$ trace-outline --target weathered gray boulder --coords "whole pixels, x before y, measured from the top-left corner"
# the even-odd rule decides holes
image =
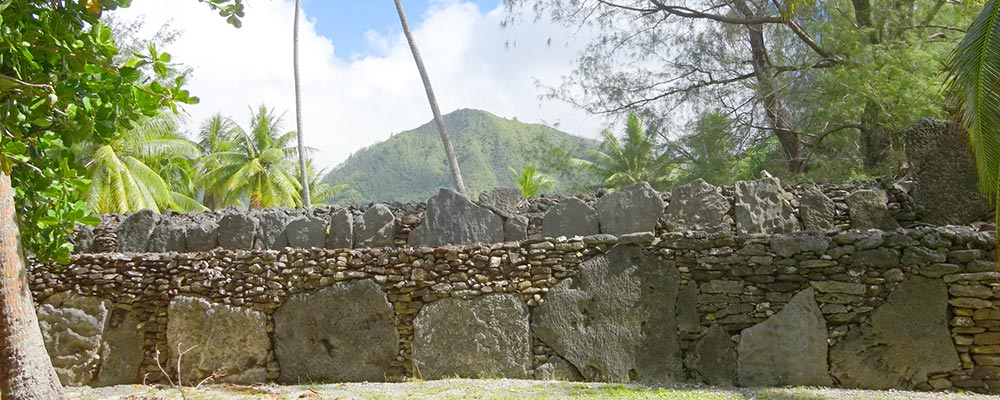
[[[492,294],[467,300],[452,298],[447,298],[425,305],[413,321],[414,330],[412,347],[413,363],[424,378],[434,379],[457,376],[470,378],[497,377],[524,379],[530,376],[532,356],[528,309],[521,298],[514,294]]]
[[[723,223],[731,207],[730,203],[720,192],[719,188],[706,182],[700,178],[690,183],[674,188],[671,192],[670,202],[665,211],[664,218],[667,229],[671,231],[703,230],[716,227]]]
[[[808,253],[812,257],[816,257],[823,256],[831,243],[831,238],[816,232],[797,232],[792,234],[780,235],[775,235],[770,238],[770,246],[772,251],[777,255],[784,258],[789,258],[802,253]]]
[[[888,210],[888,198],[884,190],[878,189],[869,189],[867,190],[860,190],[850,194],[845,199],[848,206],[848,210],[851,222],[851,228],[862,230],[872,229],[893,230],[899,227],[898,223]]]
[[[313,293],[301,294],[290,297],[274,314],[274,337],[275,354],[281,367],[280,382],[285,383],[379,381],[387,379],[390,363],[398,355],[399,335],[394,324],[393,308],[378,284],[370,280],[357,280],[338,283]]]
[[[409,244],[417,246],[438,246],[454,244],[467,244],[479,242],[486,243],[498,243],[504,241],[504,223],[502,218],[488,209],[477,205],[464,196],[450,189],[441,188],[438,193],[428,201],[424,218],[421,224],[410,233]]]
[[[73,236],[74,250],[75,253],[88,253],[93,252],[95,236],[93,227],[84,225],[77,225]]]
[[[814,289],[810,288],[797,293],[779,312],[763,322],[742,331],[740,341],[737,347],[739,383],[744,386],[828,386],[833,383],[827,371],[827,330],[825,320],[815,300]]]
[[[691,371],[694,378],[706,384],[716,386],[734,386],[737,379],[737,360],[735,346],[726,331],[719,325],[713,325],[705,336],[700,339],[686,359],[686,364]]]
[[[254,246],[256,234],[258,230],[259,222],[257,218],[242,212],[234,211],[228,213],[221,218],[218,223],[218,243],[222,248],[229,249],[250,249]]]
[[[664,204],[659,194],[647,182],[640,182],[628,186],[622,189],[600,197],[595,204],[595,208],[598,214],[601,233],[620,235],[638,232],[653,232],[660,217],[664,211]]]
[[[557,355],[553,355],[544,363],[535,369],[533,377],[537,380],[562,381],[582,381],[583,378],[579,371],[571,364]]]
[[[814,185],[812,185],[799,192],[799,215],[805,230],[828,230],[834,228],[834,218],[836,214],[836,205],[833,201]]]
[[[218,246],[219,230],[219,225],[215,220],[205,219],[192,224],[187,227],[187,250],[193,252],[199,252],[212,250]]]
[[[979,220],[990,211],[989,206],[978,190],[978,174],[967,136],[957,123],[948,121],[924,118],[902,132],[907,158],[916,183],[910,194],[920,221],[936,225],[962,225]]]
[[[101,357],[101,364],[97,379],[93,386],[110,386],[141,383],[142,364],[144,357],[144,334],[138,314],[132,311],[121,309],[112,309],[104,327],[103,340],[100,351]]]
[[[150,236],[147,246],[147,251],[156,253],[173,252],[183,252],[187,251],[187,227],[181,223],[165,219],[155,227]]]
[[[65,386],[83,386],[92,384],[100,364],[99,352],[110,303],[97,297],[79,295],[71,292],[63,292],[54,294],[41,303],[37,310],[38,319],[46,349],[61,383]]]
[[[568,237],[600,234],[599,220],[597,211],[575,196],[564,199],[547,211],[543,218],[542,233],[543,237],[557,237],[564,236]]]
[[[480,193],[478,204],[489,209],[497,214],[507,218],[517,213],[518,205],[522,198],[521,190],[517,188],[503,187],[498,187]]]
[[[626,382],[635,381],[655,383],[676,382],[684,379],[675,313],[679,274],[673,262],[646,254],[637,245],[615,246],[606,254],[583,263],[577,276],[564,279],[550,290],[544,303],[532,311],[532,330],[539,339],[572,364],[590,381]]]
[[[254,249],[282,249],[288,246],[287,227],[294,217],[290,216],[285,210],[277,209],[270,209],[258,213],[257,218],[259,222],[255,239]]]
[[[329,225],[329,231],[327,235],[326,247],[333,249],[353,248],[354,234],[353,217],[349,209],[343,208],[334,213],[331,217]]]
[[[759,233],[772,234],[789,233],[800,229],[799,223],[788,200],[788,195],[782,188],[777,178],[768,177],[752,181],[741,181],[735,183],[735,213],[736,229],[739,234],[755,234]]]
[[[697,282],[690,281],[680,289],[677,298],[677,318],[678,328],[681,332],[688,333],[695,333],[699,332],[701,327],[700,314],[697,309],[697,299],[699,292]]]
[[[286,234],[289,246],[295,248],[320,248],[324,247],[326,240],[326,227],[327,223],[323,219],[306,215],[296,217],[289,222],[286,230]]]
[[[117,251],[122,252],[145,252],[152,233],[160,219],[160,215],[148,209],[143,209],[129,216],[122,222],[117,231]]]
[[[519,241],[527,238],[527,229],[529,225],[529,221],[527,217],[518,215],[511,215],[504,223],[504,241]]]
[[[854,329],[830,350],[831,372],[843,386],[851,388],[873,389],[910,388],[927,381],[930,374],[957,370],[962,366],[949,331],[948,290],[943,280],[914,276],[901,283],[888,297],[887,301],[872,313],[870,323]]]
[[[385,204],[376,204],[367,210],[360,218],[356,220],[353,227],[354,235],[354,245],[357,248],[370,247],[384,247],[394,245],[395,226],[394,222],[395,218],[390,209]]]
[[[214,374],[226,374],[218,381],[239,384],[265,383],[267,376],[267,364],[270,341],[266,329],[267,315],[258,311],[211,302],[200,298],[177,296],[168,305],[167,342],[170,365],[177,365],[180,350],[184,354],[180,358],[180,367],[185,384],[194,384]]]

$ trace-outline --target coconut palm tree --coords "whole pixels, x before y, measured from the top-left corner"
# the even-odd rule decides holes
[[[457,158],[451,139],[443,120],[429,77],[418,49],[413,35],[410,29],[403,7],[400,0],[395,0],[395,4],[402,27],[405,36],[423,83],[425,90],[434,118],[435,123],[439,131],[452,174],[456,189],[459,193],[466,194],[466,189]]]
[[[604,140],[600,148],[590,152],[592,160],[575,159],[571,160],[574,165],[590,169],[601,181],[603,187],[614,189],[621,188],[637,182],[648,182],[654,186],[659,186],[667,180],[668,176],[666,165],[662,158],[656,155],[655,148],[654,133],[652,129],[644,131],[641,123],[636,115],[630,113],[627,118],[626,133],[621,140],[609,130],[601,132]]]
[[[554,179],[547,175],[538,171],[534,165],[529,163],[520,171],[509,168],[514,175],[517,186],[521,190],[523,198],[528,198],[536,195],[549,188],[555,183]]]
[[[305,208],[311,207],[311,200],[309,179],[306,173],[307,170],[303,136],[301,94],[299,64],[299,28],[300,0],[296,0],[293,27],[293,56],[294,78],[296,109],[296,125],[300,183],[302,190],[302,197]]]
[[[197,144],[201,154],[197,168],[197,176],[204,176],[207,172],[217,169],[220,165],[217,157],[210,157],[211,154],[229,151],[234,147],[236,136],[244,134],[238,124],[230,118],[217,113],[204,121],[200,127],[197,136]],[[211,209],[217,208],[224,197],[224,193],[208,190],[203,179],[197,179],[195,183],[196,187],[196,195],[200,196],[203,205]]]
[[[282,132],[282,116],[262,105],[252,114],[249,131],[238,128],[228,148],[206,155],[206,164],[214,166],[203,174],[200,180],[205,186],[206,193],[214,193],[223,195],[216,205],[221,207],[244,204],[251,208],[259,208],[276,206],[295,207],[301,204],[300,185],[296,178],[296,167],[293,160],[298,153],[294,144],[296,131]]]
[[[87,142],[73,148],[83,163],[93,183],[87,199],[89,208],[99,213],[121,213],[143,209],[158,211],[168,208],[180,211],[203,210],[203,206],[191,197],[190,184],[185,188],[185,181],[189,181],[191,161],[199,155],[197,147],[177,132],[178,121],[173,116],[158,116],[149,119],[125,131],[112,141],[103,143]],[[171,177],[169,183],[163,175]]]

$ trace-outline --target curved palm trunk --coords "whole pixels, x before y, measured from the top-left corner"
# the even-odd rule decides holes
[[[295,5],[295,18],[293,26],[293,56],[294,80],[296,103],[296,127],[299,164],[299,171],[302,188],[302,204],[307,208],[311,207],[311,199],[306,168],[302,124],[302,115],[299,60],[299,17],[301,0],[296,0]]]
[[[61,385],[45,349],[28,284],[27,271],[20,245],[11,180],[8,175],[0,172],[0,392],[5,400],[40,399],[58,399],[65,398]]]
[[[444,124],[430,80],[407,21],[403,7],[400,0],[394,0],[401,23],[404,34],[407,40],[412,54],[422,79],[423,83],[433,115],[441,137],[452,174],[456,189],[459,193],[466,194],[466,189],[455,152],[448,132]]]

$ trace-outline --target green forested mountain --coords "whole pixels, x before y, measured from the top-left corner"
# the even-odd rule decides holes
[[[466,185],[474,199],[480,191],[499,186],[516,187],[511,168],[520,171],[527,163],[533,163],[544,173],[551,174],[557,181],[550,192],[571,191],[589,183],[583,171],[558,171],[558,161],[574,157],[585,157],[587,150],[596,148],[600,142],[571,135],[544,125],[523,123],[498,117],[485,111],[462,109],[445,115],[444,119],[452,137]],[[324,179],[325,183],[350,185],[335,201],[339,203],[357,203],[387,201],[425,201],[441,187],[453,187],[438,131],[432,121],[415,129],[396,134],[387,140],[360,150],[330,172]]]

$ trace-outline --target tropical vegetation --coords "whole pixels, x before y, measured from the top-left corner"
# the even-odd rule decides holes
[[[551,177],[538,171],[534,164],[529,163],[520,171],[515,170],[511,167],[510,171],[515,175],[515,181],[517,186],[520,190],[523,198],[528,198],[540,194],[544,191],[552,187],[555,182]]]

